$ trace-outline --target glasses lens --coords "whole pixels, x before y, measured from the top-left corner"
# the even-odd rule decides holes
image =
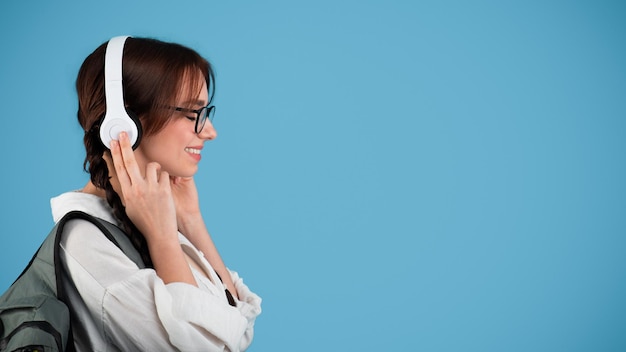
[[[204,110],[206,111],[206,118],[212,123],[214,118],[215,112],[215,106],[211,106],[207,108],[209,109]]]
[[[200,110],[199,115],[196,121],[196,133],[200,133],[204,127],[208,118],[212,123],[215,109],[214,105],[209,107],[204,107]]]

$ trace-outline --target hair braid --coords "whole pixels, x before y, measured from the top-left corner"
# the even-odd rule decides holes
[[[128,217],[125,211],[125,209],[118,194],[113,189],[111,184],[108,180],[105,188],[107,201],[113,209],[113,214],[120,222],[122,226],[122,229],[130,240],[133,245],[139,252],[143,261],[146,266],[152,268],[153,266],[145,238]]]
[[[98,122],[90,130],[85,132],[84,142],[86,147],[88,156],[85,161],[84,166],[85,170],[90,173],[91,181],[97,187],[105,190],[106,194],[106,199],[109,205],[113,210],[113,215],[119,222],[123,231],[140,254],[143,261],[146,266],[152,269],[153,265],[145,238],[126,214],[125,208],[119,196],[114,190],[110,180],[108,168],[105,161],[102,156],[106,150],[103,144],[99,142],[99,126]]]

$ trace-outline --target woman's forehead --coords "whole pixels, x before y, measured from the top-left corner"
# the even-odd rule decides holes
[[[199,69],[192,74],[190,70],[185,74],[180,83],[181,87],[179,89],[178,100],[187,105],[196,105],[203,106],[208,104],[208,91],[205,77]]]

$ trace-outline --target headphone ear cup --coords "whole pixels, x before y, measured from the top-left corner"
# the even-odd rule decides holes
[[[130,141],[133,149],[136,149],[139,145],[142,134],[142,127],[140,122],[134,112],[126,108],[124,113],[118,114],[106,113],[100,127],[100,138],[105,147],[110,148],[110,144],[112,140],[118,140],[120,132],[127,132]]]

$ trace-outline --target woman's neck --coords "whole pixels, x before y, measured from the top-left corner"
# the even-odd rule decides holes
[[[83,193],[93,194],[102,198],[106,198],[106,194],[105,190],[97,187],[90,181],[89,181],[82,190]]]

